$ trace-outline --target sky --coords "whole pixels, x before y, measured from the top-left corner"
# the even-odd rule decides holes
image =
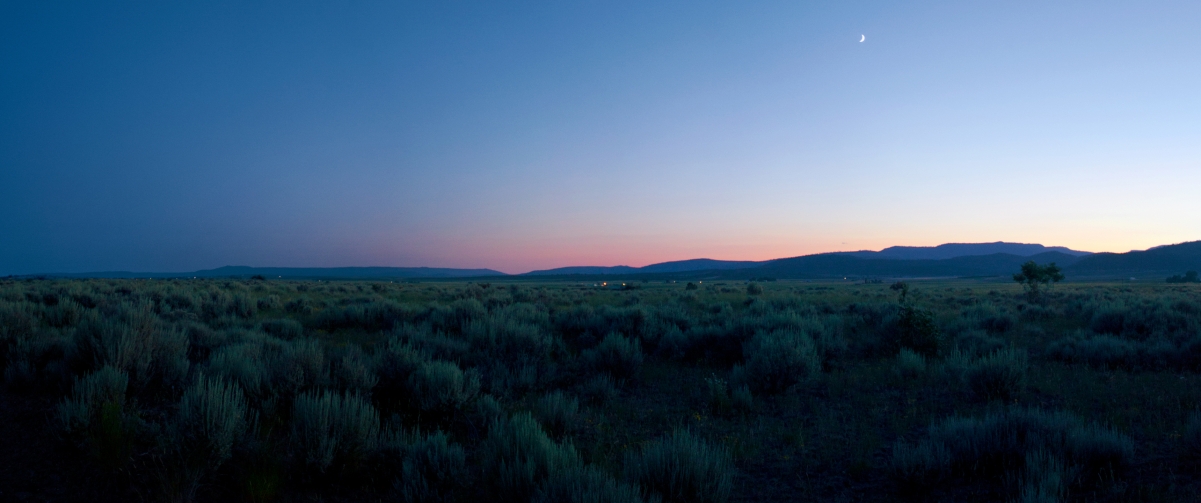
[[[0,2],[0,275],[92,271],[189,271],[231,265],[298,267],[376,266],[485,267],[512,273],[570,265],[640,265],[691,258],[759,260],[824,252],[1001,240],[1120,252],[1201,238],[1201,3],[1149,1],[529,2],[297,1],[279,2]]]

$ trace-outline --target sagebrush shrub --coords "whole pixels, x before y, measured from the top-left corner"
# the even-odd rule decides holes
[[[457,501],[456,493],[467,481],[468,469],[466,454],[462,447],[451,442],[446,434],[438,431],[428,435],[420,435],[406,450],[401,475],[394,485],[395,489],[402,497],[405,502],[430,503]]]
[[[528,502],[533,498],[544,481],[550,476],[580,466],[582,462],[576,450],[569,444],[558,444],[551,439],[529,413],[518,413],[507,419],[500,420],[492,425],[488,436],[480,448],[485,481],[494,490],[491,494],[497,501],[512,502]]]
[[[736,384],[748,386],[752,392],[771,394],[782,392],[817,375],[821,369],[820,360],[812,340],[807,334],[786,330],[779,330],[771,333],[759,332],[747,342],[743,350],[746,360],[743,365],[735,367],[731,380]]]
[[[352,467],[361,462],[376,445],[380,428],[379,414],[367,401],[355,394],[339,394],[326,391],[321,393],[304,393],[297,397],[294,403],[292,415],[291,442],[298,460],[303,465],[321,472],[326,472],[337,468]]]
[[[435,361],[425,363],[409,376],[408,389],[411,402],[421,413],[447,414],[462,408],[479,393],[480,387],[478,375],[471,371],[464,372],[454,362]]]
[[[927,362],[926,357],[907,348],[902,348],[898,354],[894,366],[894,372],[903,379],[908,380],[912,380],[925,375],[927,368]]]
[[[596,405],[603,405],[617,397],[619,393],[616,382],[612,377],[607,374],[601,374],[592,376],[583,382],[578,388],[578,393],[582,397],[589,403]]]
[[[245,432],[249,424],[248,404],[241,390],[236,386],[217,379],[211,379],[201,375],[196,381],[183,395],[180,401],[176,425],[184,443],[191,448],[200,450],[214,468],[230,458],[234,444]]]
[[[646,444],[640,451],[627,453],[625,464],[626,479],[637,482],[646,490],[661,497],[666,502],[720,503],[729,499],[732,489],[734,470],[730,456],[726,449],[712,446],[683,430],[678,430],[669,435]]]
[[[365,354],[356,346],[350,346],[333,367],[333,376],[339,387],[346,391],[356,392],[364,395],[369,394],[379,381],[376,372],[376,361]]]
[[[556,390],[541,397],[534,403],[533,410],[536,417],[552,437],[561,438],[574,428],[579,414],[579,404],[577,399],[560,391]]]
[[[889,466],[890,474],[898,485],[902,492],[918,491],[937,486],[949,473],[952,460],[950,453],[942,443],[922,442],[914,444],[900,440],[893,444],[891,461]]]
[[[1007,400],[1019,394],[1025,387],[1028,364],[1028,358],[1024,350],[1010,349],[996,351],[969,364],[963,372],[963,377],[970,391],[978,397],[985,399],[996,399]]]
[[[73,359],[84,368],[93,369],[111,365],[128,374],[131,385],[140,388],[157,384],[166,385],[174,384],[185,376],[189,368],[187,336],[180,330],[166,325],[154,312],[154,305],[148,301],[135,305],[126,304],[122,306],[116,320],[101,318],[97,313],[89,313],[75,333]]]
[[[127,463],[131,455],[139,424],[138,419],[126,406],[125,402],[129,379],[125,373],[112,366],[106,366],[77,380],[69,397],[58,405],[58,416],[70,438],[91,453],[106,469],[119,469]]]
[[[639,340],[625,337],[617,333],[610,333],[596,347],[582,352],[581,357],[591,369],[609,374],[619,381],[627,381],[635,377],[643,362],[643,355]]]
[[[597,468],[590,466],[575,466],[550,474],[531,501],[535,503],[640,503],[644,500],[637,486],[617,480],[612,476]]]
[[[290,340],[302,337],[304,333],[303,325],[299,321],[283,318],[285,319],[277,319],[265,320],[259,324],[259,329],[266,333],[284,340]]]

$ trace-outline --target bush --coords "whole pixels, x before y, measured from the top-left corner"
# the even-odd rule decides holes
[[[759,295],[763,293],[763,287],[757,283],[752,282],[747,284],[746,293],[749,295]]]
[[[1194,458],[1201,458],[1201,412],[1193,412],[1189,417],[1182,434],[1180,445],[1184,456]]]
[[[744,347],[743,352],[746,357],[746,364],[735,367],[731,380],[737,384],[748,386],[752,392],[769,394],[782,392],[799,383],[806,381],[820,372],[820,361],[812,340],[808,335],[788,330],[779,330],[769,334],[759,331]]]
[[[234,443],[240,439],[247,429],[248,409],[246,401],[239,387],[216,380],[210,380],[201,375],[197,380],[184,394],[179,405],[179,413],[168,435],[160,441],[160,448],[166,455],[162,460],[160,479],[166,499],[188,501],[192,500],[201,480],[206,474],[215,470],[232,456]]]
[[[669,436],[650,442],[638,452],[627,453],[625,468],[626,478],[640,484],[644,489],[662,497],[664,502],[686,502],[693,503],[724,502],[730,498],[733,481],[733,468],[729,453],[723,448],[713,447],[685,431],[678,430]]]
[[[592,466],[574,466],[558,472],[549,476],[532,501],[536,503],[639,503],[644,501],[638,487],[616,480],[610,475]]]
[[[616,383],[612,377],[607,374],[599,374],[591,377],[578,387],[578,393],[589,403],[596,405],[603,405],[616,398],[619,394]]]
[[[234,444],[247,429],[249,417],[247,402],[240,388],[217,379],[209,379],[202,375],[197,380],[181,397],[176,423],[180,444],[190,451],[189,457],[202,458],[209,469],[214,469],[230,458]]]
[[[937,325],[931,312],[909,306],[903,306],[900,311],[894,323],[896,334],[896,339],[899,346],[908,348],[920,354],[930,357],[937,356],[940,350],[943,337]]]
[[[455,363],[442,361],[426,362],[408,378],[408,388],[412,403],[422,414],[429,414],[439,418],[450,414],[460,409],[478,394],[480,387],[478,375],[473,372],[463,372]]]
[[[358,465],[376,445],[380,427],[379,415],[368,402],[353,394],[338,394],[326,391],[320,394],[308,393],[299,395],[294,402],[292,417],[291,442],[294,447],[297,461],[309,468],[325,473],[340,469],[351,469]]]
[[[129,379],[127,375],[113,366],[106,366],[76,381],[70,396],[58,405],[58,415],[69,438],[91,453],[103,467],[115,470],[124,466],[130,459],[138,427],[138,419],[127,410],[125,403]]]
[[[1076,417],[1067,413],[1013,407],[995,410],[980,418],[952,417],[931,426],[926,440],[916,445],[893,449],[893,473],[904,488],[926,489],[936,486],[943,475],[953,473],[972,479],[997,480],[1013,477],[1031,468],[1027,463],[1032,453],[1044,452],[1067,466],[1076,466],[1090,474],[1119,472],[1133,456],[1133,443],[1127,436],[1093,424],[1086,424]],[[943,463],[947,455],[950,463]],[[949,453],[945,456],[939,450]]]
[[[293,319],[286,319],[281,319],[265,320],[259,324],[259,329],[266,333],[284,340],[290,340],[299,338],[303,336],[303,325]]]
[[[978,397],[985,399],[994,399],[1007,400],[1019,394],[1025,388],[1026,374],[1028,367],[1028,358],[1024,350],[1007,349],[994,352],[969,364],[964,370],[963,377],[970,391]]]
[[[940,443],[927,442],[912,444],[899,440],[893,446],[890,467],[890,474],[903,493],[916,492],[929,488],[937,486],[948,474],[952,460],[949,451]]]
[[[620,382],[627,381],[635,377],[643,362],[643,355],[639,341],[635,339],[628,338],[616,333],[609,333],[597,347],[583,352],[581,357],[588,367],[593,370],[608,373]]]
[[[131,385],[138,389],[156,385],[171,385],[182,379],[189,369],[188,350],[188,339],[181,331],[165,326],[154,311],[154,305],[148,301],[137,305],[123,305],[116,320],[103,319],[94,312],[90,312],[75,333],[75,353],[72,357],[76,364],[87,369],[94,369],[110,365],[126,373],[129,377]]]
[[[898,354],[894,368],[894,372],[900,377],[905,380],[912,380],[925,375],[927,368],[927,362],[925,357],[907,348],[902,348]]]
[[[378,384],[378,377],[375,370],[375,361],[366,355],[356,346],[350,346],[338,361],[333,370],[333,376],[340,389],[366,395],[371,393],[371,390]]]
[[[489,435],[480,447],[486,483],[490,485],[493,491],[490,495],[499,501],[510,502],[529,502],[547,478],[578,467],[582,464],[578,454],[570,444],[560,445],[551,440],[529,413],[519,413],[506,420],[500,420],[492,425]]]
[[[543,396],[536,401],[533,408],[535,416],[552,437],[561,438],[571,431],[574,427],[579,413],[579,405],[578,400],[560,391],[555,391]]]
[[[446,502],[457,501],[456,494],[465,481],[468,472],[465,452],[462,447],[450,442],[446,434],[438,432],[420,437],[408,447],[403,463],[401,476],[394,484],[395,489],[402,497],[404,501],[421,503],[430,502]]]

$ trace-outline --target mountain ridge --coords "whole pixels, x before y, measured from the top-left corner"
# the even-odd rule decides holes
[[[704,258],[657,263],[642,267],[620,266],[572,266],[510,275],[496,270],[416,267],[353,267],[307,268],[230,266],[191,272],[169,273],[103,272],[25,275],[19,277],[110,278],[218,278],[259,276],[292,279],[372,279],[553,278],[576,279],[634,276],[673,279],[704,278],[746,279],[772,277],[781,279],[940,277],[1002,277],[1012,273],[1023,263],[1030,260],[1043,264],[1054,262],[1062,267],[1069,278],[1096,279],[1178,274],[1191,270],[1201,270],[1201,240],[1121,253],[1092,253],[1035,244],[997,242],[991,243],[950,243],[933,247],[890,247],[878,252],[832,252],[760,261],[727,261]],[[896,258],[898,254],[903,257],[956,255],[948,258]],[[982,253],[1000,249],[1017,253]]]

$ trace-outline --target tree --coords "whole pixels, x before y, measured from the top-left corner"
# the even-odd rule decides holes
[[[1036,300],[1041,297],[1043,287],[1048,287],[1052,284],[1063,280],[1064,276],[1060,268],[1054,263],[1042,266],[1033,261],[1028,261],[1021,266],[1021,272],[1013,276],[1013,279],[1024,287],[1028,297],[1032,300]]]
[[[1183,276],[1179,275],[1174,275],[1167,279],[1167,283],[1201,283],[1201,279],[1197,271],[1188,271]]]

